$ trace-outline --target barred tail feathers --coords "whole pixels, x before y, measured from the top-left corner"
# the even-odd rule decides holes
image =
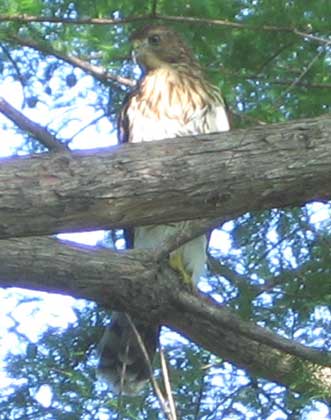
[[[126,314],[114,311],[112,317],[112,323],[106,328],[99,345],[99,361],[97,369],[97,373],[98,377],[108,383],[109,387],[114,393],[128,395],[134,395],[140,392],[150,377],[150,370],[149,365],[128,319]],[[133,321],[146,349],[151,364],[152,363],[158,342],[159,327],[149,324],[145,324],[140,321]]]

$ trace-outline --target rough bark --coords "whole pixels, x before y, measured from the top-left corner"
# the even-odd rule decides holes
[[[0,166],[0,238],[17,236],[42,235],[63,232],[159,223],[208,217],[232,218],[245,212],[267,208],[300,205],[311,200],[324,200],[330,197],[331,171],[331,117],[324,116],[319,118],[222,133],[143,144],[125,145],[107,150],[66,154],[50,154],[3,160]]]
[[[231,218],[247,211],[301,204],[311,200],[330,198],[331,164],[331,118],[323,117],[314,119],[204,136],[136,145],[128,145],[97,152],[49,154],[4,160],[0,168],[0,237],[44,235],[61,232],[168,222],[204,218]],[[78,246],[71,246],[46,238],[0,240],[0,285],[21,287],[67,294],[92,300],[108,307],[129,312],[134,316],[152,318],[172,327],[221,357],[232,362],[253,374],[291,387],[310,396],[331,395],[330,370],[330,356],[286,340],[256,326],[241,320],[226,309],[182,289],[177,275],[160,261],[182,236],[187,239],[187,231],[173,239],[153,253],[135,250],[121,253]]]
[[[118,253],[107,250],[97,250],[93,247],[79,246],[46,238],[0,240],[0,285],[22,287],[38,290],[68,294],[76,297],[90,299],[108,307],[127,311],[133,315],[155,320],[172,327],[219,356],[245,369],[250,373],[284,385],[310,396],[323,395],[326,399],[331,397],[330,366],[330,356],[291,342],[239,318],[225,308],[196,295],[183,290],[175,272],[165,265],[161,265],[153,258],[153,254],[136,250]],[[317,361],[327,366],[318,365]],[[306,360],[316,360],[313,363]]]

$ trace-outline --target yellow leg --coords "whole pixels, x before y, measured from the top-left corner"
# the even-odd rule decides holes
[[[181,255],[177,252],[173,252],[170,256],[169,263],[172,268],[176,271],[180,273],[183,280],[184,284],[190,287],[191,288],[193,288],[192,276],[186,271],[183,262]]]

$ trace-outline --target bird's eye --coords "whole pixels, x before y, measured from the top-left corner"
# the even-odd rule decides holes
[[[160,43],[160,36],[158,35],[151,35],[148,39],[149,44],[155,46],[155,45],[159,45]]]

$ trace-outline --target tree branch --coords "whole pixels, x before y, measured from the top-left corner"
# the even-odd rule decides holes
[[[48,154],[10,159],[2,159],[0,167],[0,238],[17,236],[42,235],[74,231],[125,227],[173,222],[202,218],[228,220],[246,212],[276,207],[297,206],[313,200],[325,200],[330,198],[331,168],[331,119],[327,116],[222,133],[136,144],[117,146],[104,151],[92,151],[67,154]]]
[[[134,80],[110,73],[103,67],[94,65],[77,57],[70,55],[68,55],[63,52],[52,47],[44,42],[38,42],[30,38],[24,37],[24,38],[17,35],[7,34],[5,40],[11,43],[16,43],[22,46],[28,47],[40,52],[46,55],[51,55],[75,67],[77,67],[91,75],[95,78],[103,83],[116,82],[122,85],[130,87],[134,87],[136,85],[136,81]]]
[[[59,140],[45,128],[29,119],[25,116],[19,111],[9,104],[5,99],[0,97],[0,112],[13,122],[18,127],[24,131],[27,132],[37,140],[43,145],[51,151],[69,151],[70,149],[63,143]]]
[[[189,293],[183,291],[176,296],[176,303],[185,309],[185,313],[192,312],[195,317],[200,314],[210,322],[219,326],[223,325],[227,329],[260,343],[299,357],[312,362],[331,367],[331,353],[325,352],[302,345],[293,341],[279,336],[263,328],[240,319],[237,315],[235,315],[229,310],[218,305],[210,299],[203,300]]]
[[[303,31],[293,27],[286,27],[271,25],[262,25],[258,26],[237,22],[232,22],[227,20],[204,18],[185,16],[174,16],[154,14],[139,16],[133,16],[123,19],[99,18],[85,18],[77,19],[52,17],[34,16],[24,14],[16,15],[0,15],[0,22],[9,22],[30,23],[28,22],[55,23],[81,25],[88,25],[92,24],[97,25],[121,25],[134,22],[143,21],[158,20],[184,22],[197,23],[197,24],[206,23],[206,24],[227,27],[233,29],[258,31],[291,33],[301,38],[307,39],[321,44],[330,45],[331,41],[330,39],[326,39],[308,32]]]
[[[291,33],[300,37],[322,44],[329,45],[331,44],[331,40],[322,38],[314,35],[308,32],[302,31],[292,27],[286,27],[271,25],[264,25],[256,26],[248,24],[217,19],[201,18],[185,16],[177,16],[157,15],[156,18],[168,21],[186,22],[195,23],[199,24],[204,23],[212,25],[227,27],[232,29],[247,30],[270,32]]]
[[[323,377],[327,378],[330,372],[330,367],[320,367],[316,362],[330,364],[329,355],[287,340],[241,319],[227,309],[187,292],[183,290],[176,273],[167,266],[160,266],[146,252],[136,250],[120,253],[107,250],[97,250],[92,247],[70,245],[48,238],[0,240],[0,284],[4,287],[20,287],[72,295],[81,298],[90,299],[108,307],[128,312],[133,316],[155,320],[172,327],[184,334],[217,355],[245,369],[250,373],[291,387],[298,392],[315,395],[324,387],[331,396],[331,386]],[[307,359],[316,363],[307,363]]]

